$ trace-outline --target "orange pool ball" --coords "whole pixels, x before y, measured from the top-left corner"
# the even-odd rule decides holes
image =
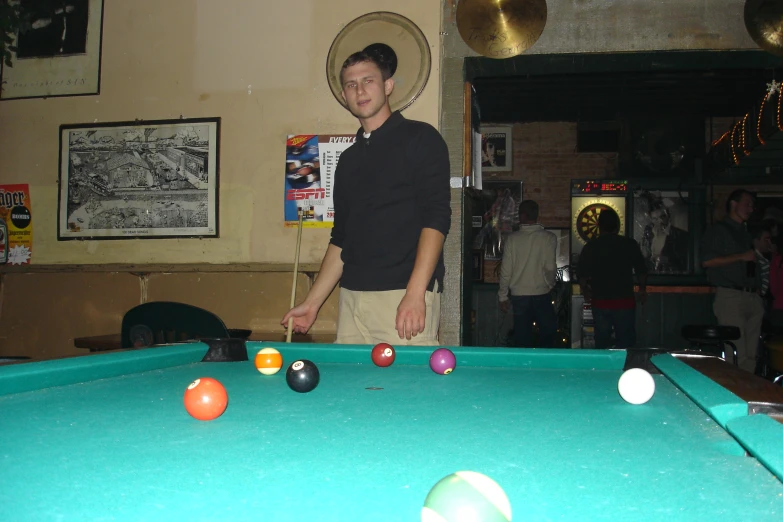
[[[191,416],[199,420],[206,421],[212,420],[222,415],[226,409],[228,402],[228,395],[223,385],[218,381],[214,379],[206,377],[202,377],[192,382],[187,388],[184,395],[184,404],[187,411]]]
[[[255,366],[259,372],[265,375],[272,375],[280,371],[283,364],[283,360],[281,354],[274,348],[267,347],[260,350],[255,357]]]

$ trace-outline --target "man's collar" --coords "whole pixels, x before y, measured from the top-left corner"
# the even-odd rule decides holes
[[[735,228],[741,228],[745,225],[744,224],[736,221],[729,216],[727,214],[724,219],[724,222]]]
[[[371,136],[370,139],[377,138],[378,136],[382,136],[397,126],[405,120],[400,111],[395,111],[387,118],[381,126],[371,132]],[[364,130],[361,126],[356,133],[357,140],[363,139]]]

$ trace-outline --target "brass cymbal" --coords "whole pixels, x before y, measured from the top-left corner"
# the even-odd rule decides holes
[[[460,0],[457,9],[457,24],[460,35],[467,45],[476,52],[489,58],[509,58],[520,54],[528,49],[537,41],[544,29],[547,18],[547,9],[546,0]]]
[[[762,49],[779,56],[783,56],[783,3],[779,0],[746,0],[744,11],[744,19],[746,28],[752,38]]]

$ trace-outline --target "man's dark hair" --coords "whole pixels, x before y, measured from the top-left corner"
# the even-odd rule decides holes
[[[382,56],[377,53],[372,53],[364,51],[359,51],[350,55],[343,63],[340,74],[341,84],[342,82],[342,73],[348,68],[357,64],[368,62],[375,64],[380,70],[384,81],[391,77],[391,72],[389,64],[384,60]]]
[[[743,189],[736,189],[729,195],[726,201],[725,208],[726,214],[729,214],[731,211],[731,203],[732,201],[737,203],[741,200],[742,196],[746,194],[752,198],[755,196],[750,191]]]
[[[607,233],[610,234],[614,234],[619,233],[620,227],[620,219],[616,211],[612,209],[604,208],[601,211],[598,217],[598,226],[601,234]]]
[[[520,219],[525,218],[529,221],[537,221],[539,216],[539,205],[535,201],[531,200],[523,200],[519,205],[518,213],[519,212]]]

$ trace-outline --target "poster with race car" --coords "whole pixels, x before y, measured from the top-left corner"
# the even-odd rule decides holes
[[[288,135],[286,145],[286,163],[284,189],[284,227],[294,227],[298,226],[299,212],[303,213],[303,227],[316,228],[329,228],[333,226],[334,219],[333,192],[335,171],[341,153],[355,142],[355,135]]]

